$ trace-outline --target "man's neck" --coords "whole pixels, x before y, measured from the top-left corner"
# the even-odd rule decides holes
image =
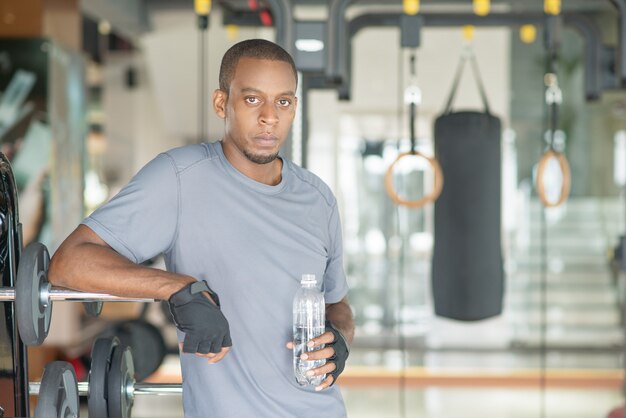
[[[282,179],[282,168],[283,162],[279,156],[272,162],[265,164],[258,164],[251,161],[238,149],[227,141],[221,141],[222,147],[225,157],[233,167],[246,176],[257,182],[272,186],[278,185]]]

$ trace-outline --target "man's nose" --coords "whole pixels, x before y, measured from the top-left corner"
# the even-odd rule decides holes
[[[263,104],[259,118],[261,123],[267,125],[273,125],[277,123],[279,118],[278,117],[278,113],[276,108],[273,102]]]

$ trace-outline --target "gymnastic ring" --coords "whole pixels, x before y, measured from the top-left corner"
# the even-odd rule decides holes
[[[443,173],[440,165],[436,159],[427,156],[419,152],[405,152],[398,155],[394,162],[389,167],[386,172],[384,180],[386,192],[394,203],[400,206],[406,206],[412,208],[420,208],[427,204],[435,201],[441,193],[443,186]],[[427,160],[431,166],[435,175],[434,180],[434,187],[431,193],[417,200],[408,200],[401,198],[394,188],[393,179],[393,170],[398,161],[404,157],[410,155],[423,158]]]
[[[539,162],[538,167],[536,181],[536,185],[538,196],[544,206],[550,208],[557,207],[564,203],[568,199],[571,183],[571,174],[569,165],[567,159],[564,154],[550,149],[544,153]],[[555,158],[558,162],[562,173],[563,179],[561,187],[561,192],[559,198],[556,202],[551,202],[547,199],[543,178],[546,167],[550,158]]]

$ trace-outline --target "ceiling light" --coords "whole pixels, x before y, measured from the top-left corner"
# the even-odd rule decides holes
[[[305,52],[318,52],[324,50],[324,44],[321,40],[317,39],[298,39],[295,43],[296,48],[300,51]]]

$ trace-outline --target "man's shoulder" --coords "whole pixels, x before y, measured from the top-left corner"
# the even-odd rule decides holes
[[[310,171],[297,165],[289,160],[288,164],[288,168],[297,180],[299,187],[310,188],[316,191],[324,200],[327,205],[331,207],[336,204],[336,199],[330,187],[319,177]]]
[[[215,157],[215,153],[211,149],[211,144],[202,143],[200,144],[192,144],[174,148],[162,153],[161,155],[170,158],[178,173],[179,173],[196,164],[205,160],[211,159]]]

